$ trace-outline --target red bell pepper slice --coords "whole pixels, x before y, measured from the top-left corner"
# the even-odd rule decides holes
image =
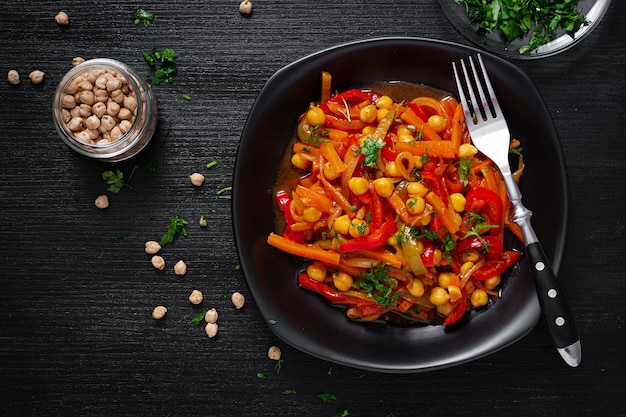
[[[374,102],[380,97],[378,94],[372,92],[355,89],[351,89],[343,92],[332,97],[327,101],[330,103],[343,104],[344,99],[346,103],[351,104],[358,103],[366,100]]]
[[[388,215],[385,221],[380,228],[365,236],[359,237],[343,242],[339,247],[339,252],[345,253],[346,252],[351,252],[361,250],[370,250],[382,246],[391,235],[397,231],[397,225],[393,216]]]
[[[480,238],[476,236],[471,236],[457,241],[457,245],[456,247],[458,254],[470,249],[474,249],[486,254],[487,260],[497,260],[503,254],[503,244],[498,236],[481,236]]]
[[[444,205],[448,206],[448,193],[443,178],[432,171],[422,171],[421,174],[422,178],[426,181],[428,185],[443,201]]]
[[[461,319],[465,313],[467,309],[467,292],[465,288],[461,288],[462,295],[453,305],[452,310],[449,315],[445,317],[444,324],[446,326],[454,323]]]
[[[478,187],[470,190],[466,197],[466,204],[465,208],[466,212],[474,212],[482,214],[486,216],[490,225],[498,226],[490,229],[490,234],[495,236],[499,235],[503,227],[504,220],[502,202],[498,194],[484,187]]]
[[[398,153],[393,150],[393,140],[391,136],[390,135],[386,135],[384,139],[385,144],[384,145],[380,150],[380,154],[385,160],[389,161],[393,161],[397,158]]]
[[[430,241],[424,241],[423,244],[423,251],[421,255],[422,261],[425,267],[430,267],[434,266],[434,259],[435,249],[433,243]]]
[[[304,243],[305,239],[303,231],[293,231],[289,228],[294,222],[290,209],[291,198],[287,192],[283,190],[280,190],[276,193],[275,198],[279,209],[283,212],[287,226],[283,235],[297,243]]]
[[[341,303],[346,301],[347,297],[343,294],[332,288],[328,285],[322,282],[317,281],[309,277],[306,272],[301,272],[298,277],[298,281],[299,285],[303,287],[311,290],[318,293],[323,296],[327,299],[334,303]]]
[[[325,125],[329,127],[333,127],[341,130],[348,131],[362,131],[367,124],[358,119],[349,121],[345,119],[342,119],[334,115],[330,114],[326,114],[325,119]]]
[[[359,313],[360,318],[363,320],[374,320],[378,318],[383,314],[383,310],[379,304],[373,303],[361,302],[363,303],[356,303],[356,307]]]
[[[472,277],[478,280],[483,281],[495,276],[500,275],[506,271],[510,267],[515,264],[522,254],[516,251],[504,251],[499,259],[488,261],[480,268],[473,273]]]

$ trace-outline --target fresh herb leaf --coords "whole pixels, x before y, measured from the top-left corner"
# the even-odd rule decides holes
[[[379,142],[372,138],[368,136],[363,142],[361,146],[361,154],[365,155],[365,159],[363,165],[372,168],[376,167],[376,163],[378,158],[380,149],[382,149],[384,145],[384,142]]]
[[[269,321],[268,319],[268,323],[271,325],[275,325],[278,324],[278,321],[274,319],[270,319]]]
[[[188,101],[192,100],[191,99],[191,96],[188,94],[184,94],[182,95],[183,99],[184,99]]]
[[[150,172],[154,173],[155,171],[156,173],[157,165],[158,165],[156,161],[152,159],[150,160],[145,161],[143,167]]]
[[[113,193],[117,194],[124,187],[132,188],[130,184],[132,177],[134,173],[138,166],[134,166],[128,178],[128,181],[125,181],[124,174],[120,169],[116,168],[115,172],[111,170],[106,171],[102,173],[102,178],[108,184],[107,190]]]
[[[204,319],[207,311],[203,310],[196,316],[192,319],[192,323],[195,325],[199,325]]]
[[[124,235],[121,233],[117,232],[116,234],[115,232],[115,239],[119,241],[125,240],[124,239]]]
[[[225,187],[217,191],[216,195],[217,193],[218,198],[225,199],[231,199],[231,195],[225,194],[227,195],[223,195],[226,193],[230,193],[232,191],[232,187],[228,186],[230,187]]]
[[[209,162],[206,166],[207,169],[209,169],[217,165],[218,163],[218,162],[214,160],[214,161]]]
[[[281,394],[288,395],[296,394],[296,390],[294,389],[286,389],[282,391]]]
[[[461,182],[464,186],[467,186],[471,175],[471,166],[472,164],[470,159],[465,158],[461,158],[459,162],[459,166],[457,171]]]
[[[345,417],[349,416],[349,413],[347,409],[343,409],[336,413],[334,417]]]
[[[267,377],[264,373],[257,373],[257,378],[264,380],[268,378]]]
[[[520,54],[525,54],[556,38],[558,29],[562,29],[573,38],[575,33],[582,27],[589,24],[588,20],[575,8],[580,0],[454,0],[459,4],[464,4],[469,20],[478,27],[478,32],[482,34],[497,32],[505,44],[529,36],[528,42],[518,49]]]
[[[202,227],[206,227],[208,224],[208,222],[204,215],[201,215],[199,221],[199,225]]]
[[[363,289],[367,292],[369,296],[373,298],[375,302],[383,307],[388,307],[394,303],[399,297],[401,295],[397,292],[392,295],[393,291],[397,287],[397,282],[395,279],[388,276],[387,271],[384,264],[381,264],[370,271],[366,271],[361,274],[361,280],[355,282],[354,285],[359,288]]]
[[[284,359],[280,358],[279,358],[274,368],[276,372],[277,376],[279,374],[282,368],[283,362],[284,364]]]
[[[156,17],[153,13],[146,11],[142,9],[137,9],[134,13],[133,18],[133,22],[136,26],[137,25],[141,23],[146,27],[148,27]]]
[[[337,399],[335,395],[331,393],[321,393],[316,396],[319,398],[324,402],[327,403],[329,403],[336,400]]]
[[[181,234],[186,237],[188,233],[185,226],[189,223],[177,214],[174,216],[169,218],[168,231],[162,237],[160,243],[162,247],[173,242],[175,237]]]
[[[514,155],[521,155],[523,151],[523,147],[519,146],[521,147],[518,147],[510,148],[509,152]]]
[[[173,77],[177,72],[176,60],[177,56],[176,52],[172,48],[167,48],[159,52],[153,44],[152,54],[142,51],[142,55],[147,63],[155,68],[154,72],[153,81],[155,84],[168,83],[173,83]],[[159,69],[155,67],[157,62],[160,63]]]

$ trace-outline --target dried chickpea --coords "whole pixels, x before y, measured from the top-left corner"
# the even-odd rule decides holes
[[[239,8],[239,12],[242,14],[250,15],[252,12],[252,3],[248,0],[244,0],[240,3]]]
[[[218,324],[216,323],[207,323],[205,327],[205,331],[208,337],[211,338],[215,337],[217,335],[218,329]]]
[[[44,81],[45,73],[39,70],[35,70],[30,73],[29,76],[30,79],[33,84],[39,84]]]
[[[277,346],[271,346],[268,350],[268,357],[269,359],[278,361],[281,357],[281,351],[279,347]]]
[[[165,261],[163,257],[156,255],[151,258],[151,262],[155,269],[162,270],[165,268]]]
[[[67,13],[63,11],[60,11],[55,17],[56,22],[60,25],[68,25],[69,23],[69,17]]]
[[[193,173],[193,174],[189,176],[190,180],[193,185],[197,187],[201,186],[204,182],[205,180],[205,176],[199,173]]]
[[[72,65],[75,66],[76,66],[86,61],[85,60],[85,59],[81,57],[76,57],[72,59]]]
[[[175,274],[180,276],[185,275],[187,271],[187,267],[184,261],[180,260],[174,265],[174,272]]]
[[[19,73],[15,70],[10,70],[7,75],[7,79],[10,84],[15,85],[20,84],[20,78]]]
[[[161,245],[156,241],[147,241],[145,244],[145,252],[148,254],[153,255],[157,253],[161,250]]]
[[[205,321],[208,323],[216,323],[218,318],[218,313],[216,309],[214,308],[212,308],[208,310],[205,315]]]
[[[167,312],[167,308],[164,306],[158,306],[153,309],[152,316],[154,319],[158,320],[163,318]]]
[[[234,292],[231,296],[231,301],[236,309],[240,309],[244,306],[245,302],[245,298],[242,294],[238,292]]]
[[[196,305],[200,304],[203,300],[203,295],[201,291],[194,289],[191,293],[188,298],[191,303]]]
[[[95,202],[95,206],[100,209],[104,209],[108,207],[109,207],[109,200],[107,195],[100,195],[96,198]]]

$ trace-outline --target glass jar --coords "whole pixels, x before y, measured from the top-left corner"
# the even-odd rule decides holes
[[[154,133],[157,123],[157,109],[155,97],[149,84],[140,78],[124,63],[111,59],[99,58],[86,61],[71,69],[64,77],[57,88],[53,102],[53,117],[56,130],[63,141],[72,149],[80,154],[104,161],[116,162],[125,160],[137,154],[148,144]]]

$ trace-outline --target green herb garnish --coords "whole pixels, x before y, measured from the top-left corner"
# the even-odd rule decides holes
[[[156,16],[152,13],[142,9],[137,9],[134,13],[133,18],[133,22],[136,26],[137,25],[141,23],[146,27],[148,27],[152,22],[155,18]]]
[[[124,187],[132,188],[130,184],[132,177],[134,173],[138,166],[134,166],[126,182],[124,175],[122,171],[116,168],[115,172],[111,170],[106,171],[102,173],[102,178],[108,184],[107,190],[113,193],[117,194]]]
[[[173,49],[167,48],[159,52],[153,44],[152,54],[142,51],[143,58],[149,65],[155,67],[153,80],[154,84],[169,83],[173,83],[173,76],[177,71],[176,61],[177,55]],[[156,66],[157,61],[160,65],[158,69],[154,66]]]
[[[168,231],[162,237],[160,243],[162,247],[173,242],[175,237],[181,234],[186,237],[187,235],[187,231],[185,226],[189,223],[177,214],[174,216],[169,218]]]
[[[218,162],[214,160],[214,161],[209,162],[206,166],[207,169],[209,169],[217,165],[218,163]]]
[[[347,409],[344,409],[337,412],[334,417],[348,417],[349,415],[349,413]]]
[[[575,8],[580,0],[455,0],[459,4],[465,5],[467,14],[471,22],[478,26],[478,32],[483,34],[497,32],[502,40],[506,44],[529,35],[528,43],[519,48],[519,54],[525,54],[556,38],[556,31],[560,28],[573,38],[575,33],[583,26],[589,23],[585,17]]]
[[[231,195],[224,195],[225,193],[229,193],[232,191],[232,187],[228,186],[230,187],[226,187],[222,188],[216,192],[218,198],[225,199],[231,199]]]
[[[467,186],[468,184],[471,173],[471,164],[472,166],[471,160],[470,160],[466,158],[461,158],[459,162],[459,166],[457,171],[461,182],[464,186]]]
[[[365,154],[365,159],[362,165],[373,168],[376,167],[376,163],[378,158],[380,149],[382,149],[384,145],[384,142],[379,142],[369,137],[363,141],[363,143],[361,146],[361,154]]]
[[[192,100],[191,99],[191,96],[188,94],[184,94],[182,95],[183,99],[184,99],[188,101]]]
[[[257,378],[264,380],[268,378],[267,377],[264,373],[257,373]]]
[[[296,394],[296,390],[294,389],[286,389],[282,391],[281,394],[287,395]]]
[[[192,323],[195,325],[199,325],[204,319],[206,314],[206,311],[203,310],[196,316],[192,319]]]
[[[392,294],[397,285],[397,281],[395,279],[388,276],[387,271],[384,264],[380,264],[378,267],[374,268],[370,271],[366,271],[361,274],[361,279],[353,284],[357,287],[363,289],[367,292],[369,296],[373,298],[375,302],[384,307],[387,307],[391,305],[399,298],[400,294],[398,293]]]
[[[329,403],[337,399],[335,395],[331,393],[321,393],[316,396],[319,398],[324,402],[327,403]]]

